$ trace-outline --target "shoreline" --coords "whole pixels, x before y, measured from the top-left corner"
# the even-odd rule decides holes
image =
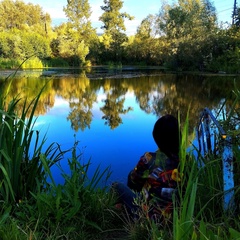
[[[92,71],[82,68],[66,68],[30,69],[25,70],[19,69],[21,70],[14,69],[0,70],[0,79],[4,79],[15,76],[20,77],[18,76],[27,77],[33,76],[42,77],[55,77],[74,76],[78,76],[83,72],[87,78],[92,79],[121,78],[130,78],[147,76],[151,76],[170,75],[175,74],[179,75],[184,74],[188,75],[211,76],[239,76],[240,74],[238,73],[233,74],[229,74],[224,72],[213,73],[209,72],[201,72],[193,71],[195,72],[183,71],[168,71],[165,69],[158,67],[128,67],[109,69],[107,67],[103,67],[97,66],[99,67],[91,67]],[[94,71],[97,69],[102,69],[101,71]]]

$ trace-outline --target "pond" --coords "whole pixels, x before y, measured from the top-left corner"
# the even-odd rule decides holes
[[[125,68],[114,70],[107,70],[103,68],[94,68],[90,71],[61,70],[22,72],[15,77],[7,98],[9,102],[17,93],[22,97],[30,99],[35,96],[47,82],[46,88],[43,93],[36,111],[36,119],[35,129],[40,131],[41,136],[47,135],[46,147],[53,142],[59,143],[63,151],[72,147],[75,141],[79,141],[78,148],[81,153],[81,161],[86,163],[90,159],[91,164],[89,173],[90,177],[100,163],[102,170],[111,165],[112,173],[109,182],[116,181],[126,182],[128,173],[135,165],[144,151],[155,151],[157,147],[152,138],[152,129],[155,122],[159,117],[167,113],[180,116],[183,123],[189,110],[190,135],[194,138],[193,129],[197,124],[201,112],[205,106],[214,111],[221,106],[224,100],[234,88],[234,84],[239,86],[240,81],[239,76],[174,74],[164,73],[159,69],[151,68],[143,69]],[[54,177],[59,184],[63,182],[60,173],[57,169],[53,169]],[[67,158],[72,157],[70,152],[60,164],[64,169],[67,165]]]

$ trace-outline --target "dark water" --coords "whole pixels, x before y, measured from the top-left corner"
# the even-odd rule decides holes
[[[126,181],[128,172],[133,168],[141,155],[146,151],[155,151],[157,148],[152,138],[152,129],[155,122],[162,115],[168,113],[175,115],[180,114],[183,122],[189,110],[190,135],[193,131],[193,127],[197,125],[200,113],[205,106],[213,110],[218,109],[234,88],[240,84],[240,78],[235,76],[215,75],[210,76],[165,74],[156,69],[146,69],[138,70],[131,68],[116,70],[108,70],[96,67],[93,72],[63,71],[37,72],[31,73],[23,72],[13,80],[8,97],[9,102],[18,93],[23,97],[30,99],[35,96],[43,86],[47,83],[46,89],[43,93],[36,111],[37,120],[34,128],[40,130],[40,134],[47,134],[46,148],[51,142],[59,142],[63,150],[70,149],[74,144],[75,139],[79,141],[78,148],[82,155],[81,161],[86,162],[91,159],[91,165],[90,175],[100,163],[102,170],[111,165],[112,174],[109,181]],[[58,182],[62,182],[59,171],[53,169],[54,175]],[[64,159],[60,165],[66,169],[68,159]],[[2,84],[3,89],[8,87]],[[69,152],[66,158],[71,157]]]

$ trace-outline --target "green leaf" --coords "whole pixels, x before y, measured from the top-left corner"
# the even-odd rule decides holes
[[[229,228],[229,230],[230,236],[232,240],[239,240],[240,238],[240,232],[232,228]]]

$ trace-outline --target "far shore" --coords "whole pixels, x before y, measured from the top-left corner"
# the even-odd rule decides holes
[[[79,74],[84,73],[90,79],[96,79],[117,78],[135,78],[145,76],[158,76],[168,74],[185,74],[207,76],[239,76],[239,73],[233,74],[228,74],[225,72],[220,71],[216,73],[195,71],[190,72],[188,71],[170,71],[165,69],[161,67],[153,67],[125,66],[121,68],[109,68],[106,66],[95,66],[87,69],[81,68],[58,68],[38,69],[16,70],[17,69],[0,70],[0,79],[5,79],[11,76],[18,76],[16,77],[22,76],[27,77],[25,76],[46,77],[54,77],[75,76],[79,76]]]

